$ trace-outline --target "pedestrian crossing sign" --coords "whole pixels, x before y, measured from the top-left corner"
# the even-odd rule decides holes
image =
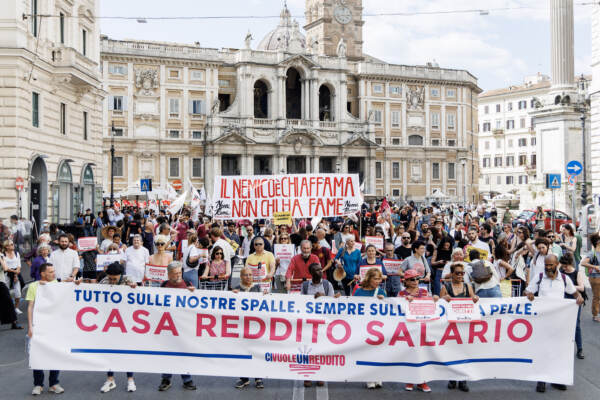
[[[559,174],[546,174],[546,189],[560,189],[561,187],[561,175]]]
[[[152,179],[141,179],[140,182],[140,190],[144,192],[152,191]]]

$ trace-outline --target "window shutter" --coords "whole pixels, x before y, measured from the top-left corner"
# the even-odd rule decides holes
[[[108,96],[108,110],[114,110],[114,96]]]
[[[194,100],[189,100],[188,103],[188,114],[193,114],[194,112]]]
[[[205,115],[206,115],[206,102],[204,100],[200,100],[200,114]]]
[[[123,96],[122,99],[122,109],[123,111],[127,111],[128,107],[127,106],[127,102],[128,98],[125,96]]]

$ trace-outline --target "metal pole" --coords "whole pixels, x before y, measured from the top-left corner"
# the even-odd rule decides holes
[[[582,127],[582,135],[583,163],[583,175],[582,190],[581,197],[582,207],[585,207],[587,203],[587,177],[586,154],[586,149],[585,126],[585,122],[586,118],[585,107],[582,107],[582,114],[580,118]],[[575,215],[572,217],[575,218]]]
[[[551,218],[551,222],[552,232],[555,232],[555,222],[554,218],[555,202],[555,189],[551,189],[552,191],[552,203]]]
[[[111,131],[111,146],[110,150],[111,158],[111,188],[110,203],[110,207],[112,207],[114,203],[114,155],[115,151],[114,144],[114,121],[112,122]]]

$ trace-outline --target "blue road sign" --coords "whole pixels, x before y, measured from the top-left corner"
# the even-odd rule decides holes
[[[559,174],[546,174],[546,189],[560,189],[561,187],[561,175]]]
[[[150,179],[141,179],[140,182],[140,190],[145,192],[152,191],[152,180]]]
[[[566,169],[566,170],[569,175],[574,175],[576,176],[582,173],[583,168],[582,164],[578,161],[576,160],[572,160],[567,164]]]

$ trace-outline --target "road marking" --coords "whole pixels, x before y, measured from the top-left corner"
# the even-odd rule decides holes
[[[304,395],[305,389],[303,383],[303,381],[297,380],[295,382],[294,380],[293,393],[292,400],[304,400]]]
[[[323,387],[316,386],[316,400],[329,400],[328,391],[328,385],[326,381]]]

